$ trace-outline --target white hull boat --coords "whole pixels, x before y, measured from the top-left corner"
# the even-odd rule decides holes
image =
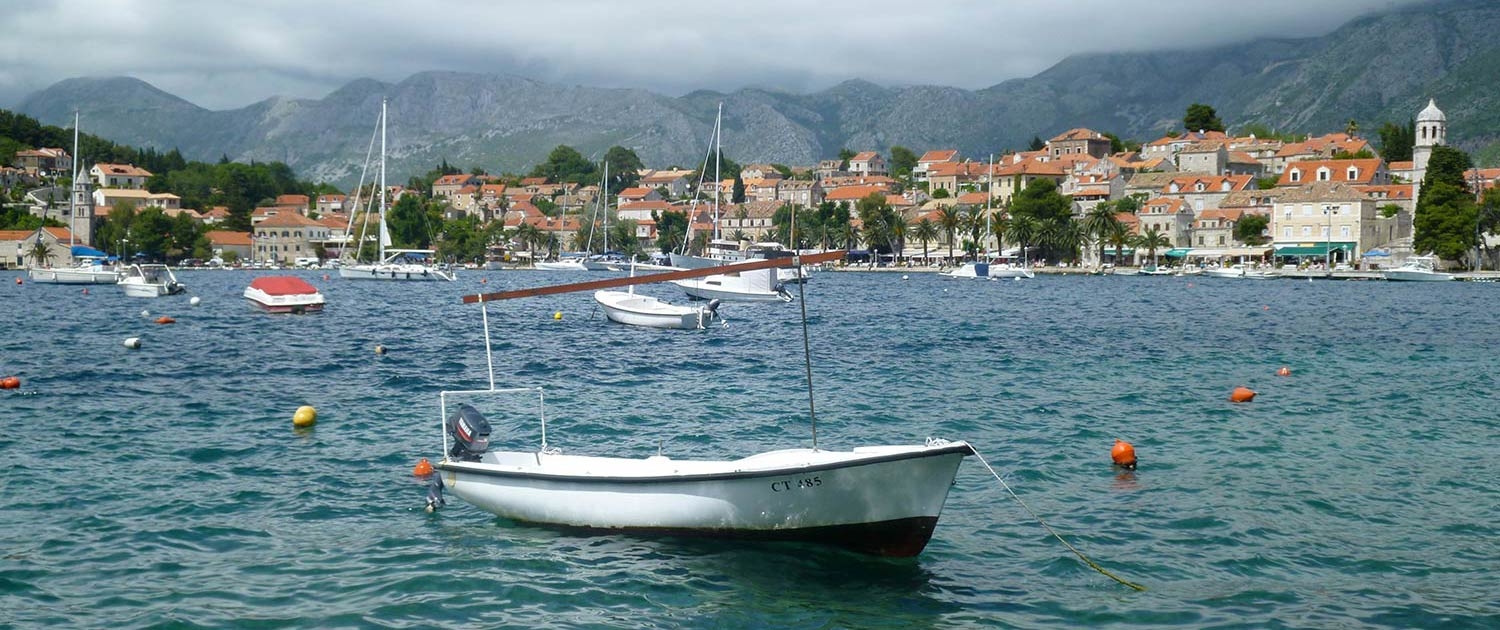
[[[945,277],[959,279],[984,278],[1006,279],[1017,278],[1034,278],[1034,273],[1027,268],[1003,263],[967,262],[957,268],[941,274]]]
[[[1382,275],[1386,280],[1393,281],[1423,282],[1450,281],[1455,279],[1452,274],[1436,271],[1436,262],[1434,258],[1429,256],[1413,256],[1405,261],[1402,265],[1394,269],[1383,271]]]
[[[121,277],[121,273],[115,269],[98,264],[88,263],[72,267],[56,268],[32,268],[27,271],[31,282],[47,284],[117,284]]]
[[[425,262],[424,254],[430,254],[432,250],[387,250],[393,253],[380,263],[362,263],[341,265],[339,269],[340,278],[348,279],[379,280],[394,281],[455,281],[453,275]]]
[[[582,261],[570,259],[571,260],[545,261],[534,263],[534,267],[539,270],[556,271],[586,271],[589,269]]]
[[[734,460],[675,459],[659,452],[642,458],[565,454],[547,443],[547,423],[541,388],[496,389],[491,362],[489,390],[440,392],[438,420],[442,427],[442,458],[435,464],[427,498],[429,510],[443,506],[445,490],[487,512],[521,523],[560,527],[591,533],[623,533],[812,542],[835,545],[878,555],[905,557],[918,555],[930,539],[963,458],[976,453],[968,443],[929,438],[924,444],[857,447],[849,450],[818,449],[815,430],[812,447],[774,450]],[[537,400],[518,403],[538,410],[541,440],[536,450],[490,450],[491,426],[475,406],[495,397],[535,395]],[[463,301],[484,305],[505,299],[627,286],[708,275],[711,270],[685,270],[668,273],[468,296]],[[724,268],[739,273],[794,264],[797,259],[753,261]],[[810,263],[834,259],[842,251],[802,258]],[[487,357],[491,353],[487,309],[483,313]]]
[[[930,539],[962,459],[974,452],[967,443],[935,441],[929,445],[860,447],[849,451],[801,449],[778,450],[729,461],[678,460],[658,455],[637,459],[568,455],[549,452],[485,452],[472,462],[453,456],[435,466],[447,490],[483,510],[514,521],[609,532],[813,542],[832,544],[876,555],[906,557],[918,555]]]
[[[619,291],[597,291],[594,296],[609,320],[619,323],[646,327],[670,329],[703,329],[711,322],[719,318],[717,311],[720,302],[712,301],[702,306],[684,306],[667,303],[651,296]]]
[[[725,274],[715,274],[700,278],[671,281],[689,296],[698,299],[749,302],[789,302],[793,298],[773,280],[776,276],[775,268],[757,271]]]
[[[168,266],[157,264],[136,264],[129,267],[123,276],[117,283],[124,291],[127,296],[149,298],[178,294],[185,291],[185,286],[179,283]]]
[[[322,311],[326,299],[315,287],[294,276],[265,276],[254,279],[243,294],[254,306],[269,313],[284,313],[301,314]]]
[[[1242,264],[1236,264],[1228,267],[1212,267],[1202,271],[1202,275],[1213,277],[1263,280],[1279,278],[1276,272],[1252,269]]]

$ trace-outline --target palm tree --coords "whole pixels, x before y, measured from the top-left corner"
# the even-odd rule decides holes
[[[1114,204],[1106,201],[1096,206],[1085,215],[1083,222],[1084,229],[1098,246],[1098,261],[1102,263],[1106,239],[1112,233],[1120,222],[1116,216]]]
[[[1117,221],[1105,237],[1108,243],[1115,248],[1114,264],[1119,265],[1121,260],[1123,247],[1134,240],[1127,225],[1122,222]]]
[[[45,267],[50,266],[49,261],[51,257],[52,253],[50,245],[42,240],[42,231],[38,230],[36,240],[28,252],[29,255],[32,259],[34,267]]]
[[[1022,246],[1023,263],[1027,260],[1028,250],[1031,243],[1039,234],[1041,230],[1041,225],[1035,218],[1028,215],[1021,215],[1010,220],[1009,233]]]
[[[923,217],[914,227],[913,232],[913,236],[921,242],[923,247],[923,254],[924,262],[928,257],[928,245],[929,241],[935,239],[938,234],[938,228],[929,218]]]
[[[1010,220],[1008,215],[992,211],[989,228],[997,243],[997,253],[1003,254],[1004,250],[1005,237],[1009,230],[1010,226]]]
[[[1156,253],[1158,249],[1170,247],[1171,243],[1171,239],[1156,226],[1148,226],[1135,240],[1135,247],[1148,250],[1149,254],[1151,258],[1153,267],[1156,265]]]
[[[736,241],[746,241],[750,240],[749,236],[741,229],[736,229],[730,233],[729,238]]]
[[[953,256],[953,247],[956,233],[961,223],[962,219],[960,213],[955,208],[949,207],[943,207],[938,212],[938,223],[946,233],[947,237],[949,253],[949,259],[951,260]]]
[[[890,240],[893,251],[896,255],[896,261],[899,262],[901,252],[904,252],[905,241],[909,228],[906,219],[900,214],[893,211],[888,221],[886,228],[887,235]]]

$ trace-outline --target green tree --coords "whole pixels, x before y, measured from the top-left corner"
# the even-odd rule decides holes
[[[487,247],[487,239],[476,218],[470,214],[447,222],[443,225],[441,242],[437,248],[437,254],[441,259],[470,262],[478,262],[483,260]]]
[[[1415,232],[1413,246],[1417,252],[1430,252],[1447,260],[1462,260],[1475,245],[1478,215],[1472,194],[1464,177],[1464,171],[1470,167],[1470,157],[1460,150],[1442,145],[1433,147],[1413,219]]]
[[[1156,254],[1158,250],[1170,247],[1171,243],[1170,237],[1161,231],[1160,227],[1152,225],[1148,227],[1136,237],[1134,245],[1139,249],[1146,249],[1154,267],[1157,261]]]
[[[739,174],[735,174],[732,190],[731,203],[740,204],[745,203],[745,185]]]
[[[901,219],[899,214],[889,206],[884,194],[875,192],[857,201],[856,210],[862,222],[862,235],[867,246],[874,253],[890,253],[898,251],[899,241],[896,235],[898,228],[893,226]]]
[[[948,257],[951,262],[953,256],[953,249],[956,242],[956,235],[962,220],[960,212],[957,208],[949,206],[939,209],[937,215],[937,224],[947,236],[948,252]]]
[[[393,245],[399,248],[429,248],[431,241],[431,235],[428,229],[428,222],[424,205],[417,195],[403,195],[390,210],[386,221]]]
[[[686,236],[689,223],[686,213],[678,211],[667,211],[663,212],[653,211],[652,216],[656,224],[658,234],[656,244],[661,253],[669,253],[680,250]]]
[[[619,146],[613,146],[605,152],[604,161],[608,166],[609,178],[607,189],[608,194],[617,195],[624,189],[636,186],[640,180],[639,172],[644,166],[641,160],[633,150]]]
[[[31,258],[33,267],[50,267],[50,259],[52,255],[52,250],[50,245],[42,238],[38,236],[28,251],[28,256]]]
[[[1269,219],[1266,215],[1256,214],[1246,214],[1236,223],[1233,234],[1235,240],[1250,246],[1260,246],[1269,240],[1264,234],[1269,224]]]
[[[1045,149],[1046,143],[1038,136],[1034,136],[1028,144],[1028,151],[1039,151]]]
[[[1106,243],[1108,237],[1120,223],[1114,202],[1104,202],[1097,205],[1086,214],[1083,219],[1083,226],[1086,234],[1091,236],[1098,249],[1098,261],[1102,262]]]
[[[1377,133],[1380,140],[1380,149],[1381,155],[1387,162],[1400,161],[1407,161],[1412,160],[1416,134],[1414,119],[1410,119],[1406,125],[1389,122],[1383,123]]]
[[[1221,132],[1225,130],[1225,126],[1218,116],[1214,108],[1208,105],[1199,103],[1193,103],[1187,108],[1183,123],[1187,132],[1204,131],[1217,131]]]
[[[934,199],[945,199],[950,197],[949,191],[945,188],[937,188],[931,192],[931,197]]]
[[[935,240],[939,233],[939,227],[928,218],[924,217],[914,227],[912,235],[922,243],[924,260],[928,258],[928,242]]]
[[[918,161],[918,156],[911,150],[903,146],[895,145],[890,148],[891,159],[890,164],[890,168],[892,176],[899,179],[904,179],[909,177],[916,166]]]
[[[566,145],[560,145],[551,151],[545,161],[535,166],[531,172],[531,177],[545,177],[554,182],[588,183],[596,179],[596,166],[575,149]]]

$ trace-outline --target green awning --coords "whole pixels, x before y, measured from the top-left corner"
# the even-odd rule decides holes
[[[1327,243],[1314,245],[1296,245],[1278,246],[1275,251],[1276,256],[1300,257],[1307,256],[1327,256],[1330,250],[1335,251],[1352,252],[1354,248],[1354,243],[1333,243],[1331,246]]]
[[[1187,248],[1175,248],[1166,251],[1162,254],[1164,257],[1177,258],[1186,256],[1191,250]]]

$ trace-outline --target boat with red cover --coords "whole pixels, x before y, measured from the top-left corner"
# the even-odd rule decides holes
[[[244,296],[260,309],[273,313],[290,313],[299,314],[322,311],[325,301],[323,295],[312,285],[295,276],[262,276],[254,279],[244,292]]]

